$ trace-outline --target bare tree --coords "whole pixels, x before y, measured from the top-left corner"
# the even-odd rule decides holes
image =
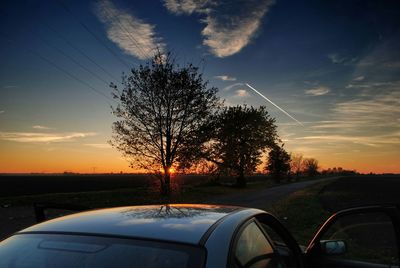
[[[312,177],[318,174],[318,170],[319,168],[318,164],[318,160],[317,160],[313,158],[307,158],[303,160],[304,164],[304,171],[308,176]]]
[[[190,160],[197,158],[198,150],[208,138],[202,127],[208,122],[211,115],[220,104],[217,94],[217,88],[208,88],[208,83],[203,81],[202,75],[197,68],[191,64],[181,67],[177,64],[171,54],[164,55],[158,52],[150,62],[132,70],[129,76],[123,76],[123,88],[119,89],[116,85],[110,85],[114,90],[113,96],[119,104],[113,108],[113,113],[118,119],[113,125],[113,136],[111,144],[123,153],[130,161],[131,167],[143,169],[158,175],[160,181],[162,194],[170,194],[171,168],[178,169],[184,161],[186,166],[190,165]]]
[[[291,167],[291,171],[295,176],[296,180],[299,180],[300,175],[304,168],[304,162],[303,164],[304,159],[303,155],[300,153],[292,153],[291,156],[291,163],[290,161]]]

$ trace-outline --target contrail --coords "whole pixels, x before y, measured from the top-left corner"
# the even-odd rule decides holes
[[[292,116],[287,112],[273,102],[269,99],[254,88],[247,83],[244,84],[251,89],[263,98],[273,105],[286,115],[296,122],[300,125],[304,127],[304,125],[299,121]]]

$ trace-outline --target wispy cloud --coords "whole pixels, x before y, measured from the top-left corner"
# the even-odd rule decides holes
[[[365,77],[363,76],[358,76],[354,78],[353,81],[361,81],[365,79]]]
[[[115,43],[126,53],[142,59],[146,59],[151,57],[156,53],[158,48],[161,52],[165,46],[161,38],[157,37],[154,29],[155,26],[147,23],[123,10],[118,8],[109,0],[101,0],[96,4],[95,13],[102,23],[103,22],[106,28],[108,38]]]
[[[6,85],[2,87],[5,89],[9,89],[18,88],[18,86],[14,85]]]
[[[2,114],[6,112],[4,110],[0,110],[0,114]]]
[[[330,91],[330,89],[328,87],[324,86],[321,86],[314,88],[306,90],[305,89],[305,94],[315,96],[320,96],[328,94]]]
[[[375,82],[371,83],[351,83],[346,86],[346,88],[368,88],[385,87],[391,85],[393,85],[393,83],[391,82]]]
[[[110,144],[104,143],[96,143],[94,144],[85,144],[85,146],[87,146],[100,149],[107,149],[112,148]]]
[[[396,121],[396,119],[400,118],[400,91],[396,90],[394,91],[386,91],[371,97],[367,95],[362,99],[358,99],[337,103],[333,110],[337,116],[348,121],[349,119],[363,121],[370,123],[379,123],[379,121],[384,120],[388,123]]]
[[[369,89],[359,93],[354,99],[339,102],[335,104],[331,111],[331,120],[322,121],[309,128],[316,131],[327,130],[330,135],[311,135],[300,139],[314,141],[344,141],[358,143],[373,146],[389,144],[400,146],[400,126],[399,122],[400,114],[400,82],[387,87],[383,91],[381,88],[377,89]],[[368,91],[376,90],[372,93]]]
[[[346,142],[365,145],[375,147],[382,145],[391,145],[396,144],[396,145],[400,143],[400,133],[392,133],[394,134],[386,135],[362,136],[335,135],[319,135],[300,137],[294,139],[299,140],[309,140],[313,143],[318,142],[326,143],[327,142]]]
[[[357,57],[352,57],[341,55],[337,53],[332,53],[334,54],[329,54],[328,57],[334,65],[335,64],[340,64],[347,65],[356,63],[358,59]]]
[[[296,142],[313,144],[318,143],[322,145],[327,143],[331,143],[336,145],[350,143],[362,144],[371,147],[371,146],[380,147],[380,152],[392,152],[400,150],[400,82],[398,79],[398,70],[391,68],[387,68],[387,64],[398,62],[398,41],[395,39],[382,44],[369,54],[357,61],[354,72],[355,76],[348,82],[347,89],[357,89],[342,98],[330,109],[328,118],[324,121],[317,122],[309,127],[310,132],[301,139],[296,140]]]
[[[223,91],[228,91],[235,87],[245,85],[242,83],[234,83],[234,84],[227,86],[223,88]]]
[[[232,77],[227,75],[221,75],[219,76],[214,76],[214,78],[224,81],[235,81],[237,80],[236,77]]]
[[[200,13],[205,12],[209,9],[206,8],[207,4],[212,4],[212,1],[208,0],[165,0],[164,3],[165,7],[170,11],[176,14],[191,14],[195,12]]]
[[[220,58],[230,56],[237,53],[250,43],[251,39],[253,38],[260,26],[262,17],[264,16],[267,11],[267,4],[263,7],[257,7],[249,12],[244,18],[239,16],[230,18],[226,21],[227,17],[209,16],[205,19],[207,26],[202,30],[202,34],[205,38],[203,44],[208,46],[214,55]]]
[[[242,98],[248,97],[249,96],[249,92],[248,94],[247,90],[243,89],[239,89],[235,91],[235,97]]]
[[[391,62],[387,62],[383,64],[384,66],[385,67],[389,69],[399,69],[400,67],[400,61],[389,61]]]
[[[286,145],[293,150],[301,151],[321,160],[321,163],[341,163],[349,168],[356,168],[362,171],[370,171],[379,166],[380,171],[398,171],[400,146],[400,82],[397,69],[387,67],[387,63],[398,61],[398,37],[388,43],[384,42],[369,54],[359,58],[351,67],[352,76],[343,87],[354,90],[337,89],[338,93],[335,98],[331,98],[321,103],[315,98],[310,98],[310,108],[317,106],[315,114],[322,115],[315,121],[310,123],[302,132],[297,131],[295,136],[283,137],[289,140]],[[346,65],[348,61],[335,56],[330,59],[336,63]],[[310,84],[307,88],[317,88],[320,84]],[[295,126],[286,126],[292,132]]]
[[[12,141],[16,142],[29,143],[48,143],[59,142],[72,141],[77,139],[82,138],[88,137],[96,135],[96,133],[90,133],[92,132],[86,133],[77,132],[67,133],[43,133],[21,132],[0,132],[0,140]]]
[[[354,88],[370,88],[371,86],[372,85],[364,84],[348,84],[345,88],[349,89]]]
[[[31,127],[34,129],[45,130],[53,129],[52,128],[45,126],[39,125],[35,125]]]
[[[191,0],[165,0],[165,5],[168,10],[175,14],[190,14],[195,13],[204,14],[205,18],[200,20],[207,25],[201,32],[204,38],[203,44],[209,47],[212,54],[218,57],[226,57],[237,53],[247,46],[255,36],[260,28],[262,19],[269,10],[269,8],[276,2],[273,0],[240,0],[227,3],[223,1]],[[237,4],[237,8],[232,6]]]

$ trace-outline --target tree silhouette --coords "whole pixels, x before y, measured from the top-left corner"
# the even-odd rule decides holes
[[[298,180],[299,180],[300,175],[304,168],[304,162],[303,164],[304,159],[303,155],[300,153],[294,153],[290,155],[291,161],[290,163],[291,167],[291,172],[295,175],[295,179]]]
[[[261,163],[260,156],[267,148],[274,146],[277,139],[275,120],[270,117],[265,107],[256,108],[244,106],[238,106],[234,107],[228,107],[214,117],[212,124],[213,138],[208,151],[208,160],[217,164],[220,170],[237,177],[236,185],[242,187],[246,186],[246,180],[245,175],[250,174],[256,170],[257,166]]]
[[[268,170],[269,174],[273,177],[276,182],[280,182],[281,178],[288,177],[290,172],[290,163],[291,159],[289,154],[287,153],[283,147],[283,145],[281,146],[277,145],[272,148],[268,155],[268,159],[266,169]]]
[[[118,119],[113,125],[113,135],[111,144],[123,153],[130,161],[130,167],[144,169],[157,175],[160,180],[162,194],[170,195],[171,168],[179,168],[180,162],[186,159],[195,159],[198,154],[197,149],[209,138],[203,131],[202,126],[208,122],[211,115],[220,104],[217,95],[217,88],[208,88],[207,82],[203,81],[202,75],[194,65],[190,64],[180,67],[170,53],[165,55],[158,52],[151,61],[132,70],[129,76],[123,76],[123,88],[119,89],[116,85],[112,84],[114,99],[118,100],[118,105],[113,108],[113,113]]]
[[[319,168],[318,164],[318,160],[317,160],[313,158],[307,158],[303,160],[304,166],[304,171],[308,176],[312,177],[318,174],[318,168]]]

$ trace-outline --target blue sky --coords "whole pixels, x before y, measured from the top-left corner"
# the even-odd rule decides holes
[[[229,104],[265,105],[277,120],[280,134],[288,150],[319,159],[323,166],[341,166],[365,171],[388,172],[400,172],[400,113],[399,108],[400,42],[400,4],[396,1],[360,1],[352,0],[332,1],[246,0],[234,1],[200,0],[131,1],[127,0],[100,0],[96,1],[4,1],[0,6],[1,65],[0,70],[0,172],[74,170],[78,158],[81,164],[78,170],[89,172],[93,166],[102,167],[104,172],[127,170],[127,164],[116,151],[107,145],[111,132],[110,90],[108,83],[120,78],[122,73],[146,61],[154,52],[155,47],[175,53],[180,63],[189,62],[201,65],[210,84],[219,88],[221,97]],[[248,83],[301,122],[302,127],[241,83]],[[24,160],[8,157],[18,153],[26,153]],[[108,159],[116,159],[112,166],[107,167]]]

